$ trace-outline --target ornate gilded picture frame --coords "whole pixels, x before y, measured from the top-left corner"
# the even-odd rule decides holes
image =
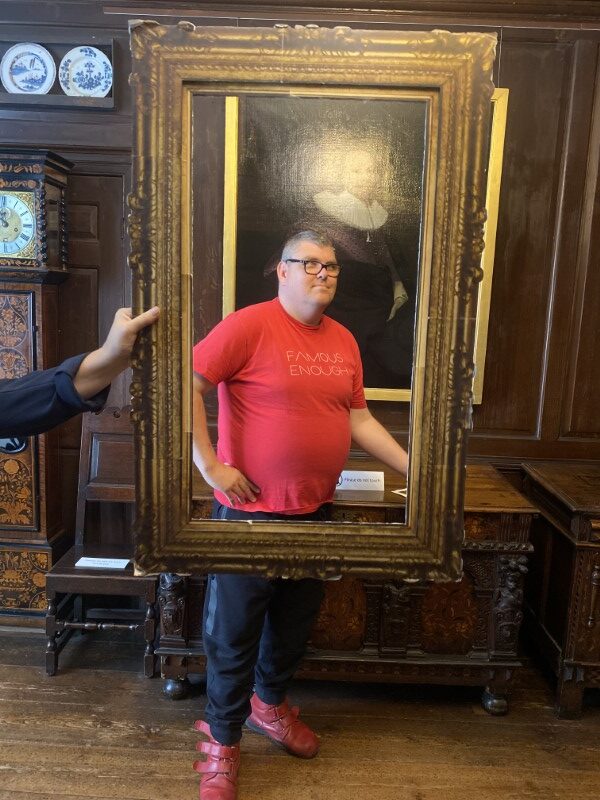
[[[485,217],[484,202],[495,37],[487,34],[416,33],[278,26],[271,28],[194,27],[190,22],[168,27],[149,21],[131,23],[134,100],[134,183],[130,201],[131,262],[136,310],[158,304],[163,310],[160,322],[141,337],[134,357],[133,406],[137,452],[136,568],[141,572],[255,572],[271,575],[326,577],[342,573],[413,579],[456,580],[461,574],[462,511],[467,432],[470,427],[476,306]],[[191,455],[191,349],[196,340],[221,319],[224,298],[223,263],[238,237],[226,201],[231,169],[227,170],[227,108],[257,96],[282,105],[285,98],[322,98],[343,103],[345,114],[352,113],[352,103],[422,104],[424,136],[418,274],[415,280],[415,310],[407,494],[404,522],[381,524],[358,522],[229,522],[205,519]]]

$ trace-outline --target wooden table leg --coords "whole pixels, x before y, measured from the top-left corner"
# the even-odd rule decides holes
[[[47,609],[45,627],[47,639],[46,652],[45,658],[46,674],[53,677],[57,673],[58,658],[57,645],[56,640],[58,631],[56,625],[56,596],[54,592],[47,592]]]
[[[566,719],[574,719],[579,718],[582,714],[583,698],[585,686],[585,672],[583,668],[578,666],[563,665],[558,681],[555,710],[558,717]]]

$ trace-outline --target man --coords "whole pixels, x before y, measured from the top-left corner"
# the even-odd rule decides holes
[[[348,456],[351,439],[392,468],[407,474],[407,454],[367,410],[362,383],[362,369],[357,342],[342,325],[323,315],[334,297],[340,269],[330,239],[315,230],[299,232],[286,242],[277,268],[278,298],[230,314],[194,348],[194,462],[215,492],[215,519],[327,519],[336,483]],[[303,654],[323,596],[323,583],[317,580],[270,580],[250,575],[209,575],[205,600],[203,638],[207,661],[207,701],[204,720],[195,724],[209,739],[199,745],[207,760],[195,762],[194,768],[201,773],[200,800],[236,800],[237,776],[242,724],[264,734],[299,757],[313,758],[319,749],[319,739],[286,701],[287,689]],[[208,433],[203,397],[217,385],[219,394],[218,449],[214,452]]]
[[[101,410],[106,401],[111,381],[128,366],[134,343],[140,330],[158,319],[159,309],[155,307],[133,318],[131,308],[122,308],[117,311],[107,338],[101,347],[88,354],[82,354],[68,359],[58,366],[44,371],[36,371],[18,379],[0,381],[0,437],[20,437],[43,433],[80,412]]]

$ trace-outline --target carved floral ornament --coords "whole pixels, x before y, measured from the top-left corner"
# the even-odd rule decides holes
[[[133,181],[129,222],[135,305],[138,310],[158,303],[164,310],[160,322],[141,337],[134,357],[133,408],[137,440],[137,477],[136,567],[141,572],[250,571],[271,575],[322,576],[346,573],[368,576],[456,581],[460,577],[466,435],[470,426],[476,293],[483,245],[485,166],[492,91],[491,72],[495,52],[496,36],[475,33],[368,31],[310,26],[262,28],[196,27],[189,22],[171,26],[136,21],[131,24],[132,84],[135,105]],[[192,291],[192,247],[198,222],[192,203],[202,193],[203,204],[214,215],[219,204],[204,185],[194,185],[193,146],[191,132],[206,124],[194,108],[193,96],[209,94],[224,99],[268,94],[275,105],[282,97],[358,98],[362,101],[418,99],[427,109],[421,252],[418,280],[409,441],[410,462],[406,523],[244,523],[192,519],[191,401]]]

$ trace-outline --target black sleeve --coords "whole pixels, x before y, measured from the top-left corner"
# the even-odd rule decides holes
[[[10,380],[0,380],[0,437],[27,436],[42,433],[69,419],[80,412],[100,410],[106,402],[110,385],[88,400],[82,399],[74,387],[73,379],[86,354],[82,354],[66,360],[58,366],[44,371],[35,371],[21,378]]]

